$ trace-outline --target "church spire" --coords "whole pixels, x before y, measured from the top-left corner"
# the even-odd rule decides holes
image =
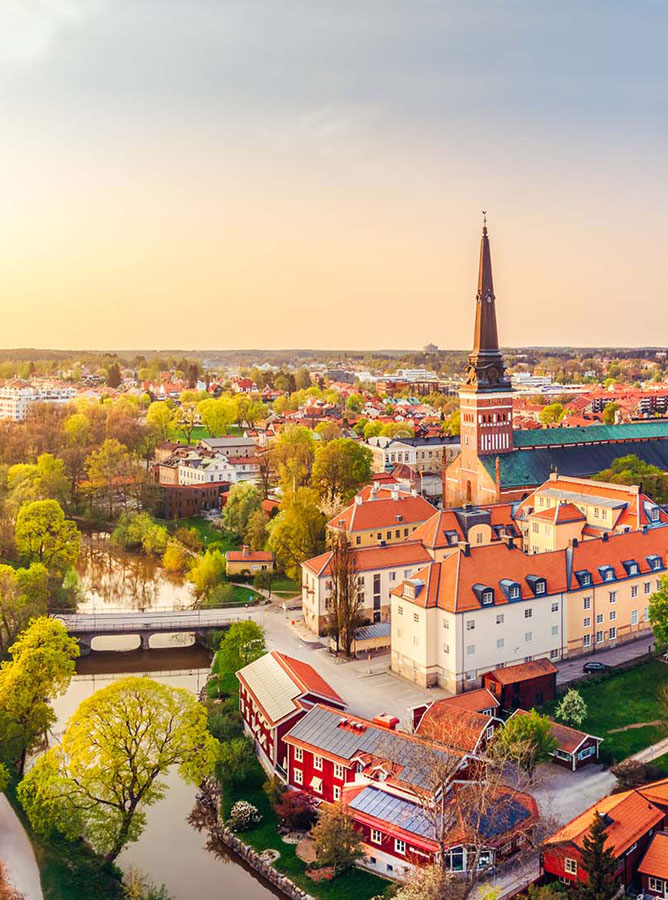
[[[483,227],[481,240],[473,349],[467,368],[467,383],[477,390],[505,390],[511,386],[505,375],[505,366],[499,349],[492,270],[490,243],[487,226],[486,212],[483,212]]]

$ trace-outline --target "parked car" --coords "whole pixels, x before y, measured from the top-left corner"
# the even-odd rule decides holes
[[[600,662],[596,661],[591,661],[584,664],[583,669],[584,673],[600,673],[612,670],[610,666]]]

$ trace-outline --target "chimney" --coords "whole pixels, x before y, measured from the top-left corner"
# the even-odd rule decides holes
[[[602,537],[603,542],[607,542],[608,540],[608,532],[603,532]]]
[[[459,541],[457,545],[462,551],[464,556],[470,556],[470,545],[468,541]]]
[[[392,500],[397,501],[399,498],[399,490],[398,486],[393,486],[391,492]]]
[[[356,495],[355,498],[355,504],[360,507],[363,503],[363,499],[361,495]]]
[[[514,537],[505,532],[501,534],[501,541],[506,544],[506,545],[509,550],[514,549],[515,545],[514,541]]]
[[[398,717],[386,713],[382,713],[374,717],[373,722],[377,726],[391,730],[395,730],[400,721]]]
[[[244,544],[242,548],[242,555],[247,558],[250,554],[250,549],[249,545],[245,544]]]
[[[574,537],[569,540],[569,546],[573,548],[577,547],[579,543],[578,539]]]

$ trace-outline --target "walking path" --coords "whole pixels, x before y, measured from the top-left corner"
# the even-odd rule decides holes
[[[666,737],[652,745],[638,752],[630,757],[632,760],[644,763],[646,762],[650,762],[668,753],[668,737]]]
[[[28,900],[42,900],[43,896],[39,872],[32,845],[19,819],[4,794],[0,794],[0,858],[5,866],[8,878],[13,887]]]

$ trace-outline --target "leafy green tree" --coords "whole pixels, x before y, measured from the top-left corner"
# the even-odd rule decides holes
[[[314,438],[310,430],[303,426],[292,425],[285,428],[273,442],[269,451],[273,470],[277,473],[280,484],[284,492],[291,491],[309,483],[315,454]]]
[[[657,503],[666,503],[668,499],[668,478],[657,466],[647,463],[634,454],[630,454],[614,460],[610,468],[604,470],[593,476],[594,480],[618,484],[633,485],[639,485],[642,491],[652,498]]]
[[[56,500],[39,500],[24,505],[20,510],[16,520],[15,535],[17,549],[21,556],[31,562],[42,562],[49,571],[61,574],[76,563],[80,552],[81,536],[74,522],[66,519],[61,507]]]
[[[102,444],[87,457],[85,464],[91,492],[107,504],[109,517],[112,518],[114,513],[114,498],[118,495],[125,497],[126,489],[125,484],[134,474],[131,458],[127,448],[115,438],[109,438],[104,440]]]
[[[335,639],[337,652],[341,647],[346,656],[350,656],[355,630],[363,621],[362,609],[359,602],[360,596],[355,556],[346,534],[340,534],[332,544],[331,572],[332,584],[331,603],[328,619],[328,633]]]
[[[348,409],[354,412],[359,412],[362,408],[364,404],[364,399],[362,395],[358,393],[352,393],[348,398],[346,405],[347,409]]]
[[[453,436],[459,436],[461,432],[461,415],[459,407],[451,412],[445,421],[445,427],[448,433]]]
[[[380,432],[381,435],[390,438],[398,439],[403,438],[410,438],[414,436],[414,428],[407,424],[399,422],[391,422],[383,425]]]
[[[122,380],[120,368],[118,362],[113,362],[109,367],[107,373],[106,383],[108,387],[116,388],[120,386]]]
[[[226,559],[218,549],[208,551],[196,559],[188,574],[188,578],[191,582],[198,597],[202,599],[209,597],[216,587],[224,581],[226,570]]]
[[[180,572],[184,572],[187,567],[189,560],[189,556],[186,550],[178,541],[170,540],[168,542],[162,558],[162,564],[166,571],[174,573]]]
[[[0,565],[0,657],[4,654],[5,649],[28,624],[30,619],[46,614],[49,585],[49,573],[45,566],[40,563],[32,563],[29,568],[14,568],[8,565]]]
[[[147,877],[136,869],[131,867],[123,876],[123,894],[124,900],[172,900],[164,884],[158,886],[150,881]]]
[[[603,425],[613,425],[615,422],[616,414],[620,407],[618,403],[610,402],[605,405],[602,418]]]
[[[200,401],[198,405],[198,410],[202,424],[206,427],[211,437],[220,437],[228,433],[230,427],[236,419],[237,409],[235,402],[229,398],[221,397],[216,399],[212,398]]]
[[[348,813],[340,800],[339,802],[321,810],[317,824],[312,828],[311,835],[315,843],[316,861],[323,866],[331,866],[335,876],[352,867],[364,854],[359,834],[355,829],[352,817]]]
[[[146,421],[147,425],[155,429],[163,441],[167,440],[171,434],[173,418],[173,412],[165,401],[154,401],[150,405],[146,415]]]
[[[173,411],[172,426],[183,435],[185,441],[188,446],[191,442],[192,434],[197,423],[198,418],[197,403],[195,399],[183,399],[183,394],[180,405]]]
[[[318,448],[312,472],[312,483],[321,496],[332,501],[340,497],[346,503],[362,486],[370,481],[372,453],[368,447],[354,440],[346,438],[340,438],[330,441]]]
[[[296,579],[301,578],[301,563],[323,551],[325,547],[326,518],[320,509],[318,494],[314,489],[302,487],[284,497],[279,514],[270,522],[269,531],[268,547],[274,554],[277,567],[291,578]]]
[[[664,575],[661,580],[659,589],[649,597],[649,620],[652,626],[656,649],[662,653],[668,651],[668,576]]]
[[[246,428],[252,428],[256,423],[264,418],[266,414],[266,409],[261,401],[242,394],[236,398],[236,421],[242,426]]]
[[[221,783],[225,784],[236,783],[243,783],[253,772],[257,766],[257,762],[252,741],[245,736],[241,735],[221,744],[216,765],[216,774]]]
[[[262,656],[266,651],[264,633],[261,627],[253,621],[247,620],[233,623],[227,631],[219,647],[218,654],[218,670],[229,672],[235,672]]]
[[[373,421],[369,421],[364,427],[363,435],[365,440],[367,440],[372,437],[375,437],[380,435],[383,429],[383,425],[381,422]]]
[[[7,767],[2,763],[0,763],[0,793],[3,793],[8,785],[10,780],[10,773]]]
[[[222,515],[222,526],[228,532],[234,534],[241,538],[245,535],[251,517],[256,511],[261,510],[262,498],[260,490],[250,482],[241,482],[231,487]]]
[[[549,717],[540,715],[536,710],[532,710],[528,713],[519,710],[508,720],[499,735],[497,742],[502,752],[506,752],[509,758],[515,760],[520,767],[532,778],[538,764],[548,761],[558,742],[552,735],[552,724]]]
[[[267,591],[269,599],[271,597],[271,593],[274,576],[273,572],[270,569],[265,571],[259,571],[255,576],[253,582],[255,588],[261,591]]]
[[[615,874],[619,864],[611,845],[606,846],[607,840],[606,832],[608,825],[604,817],[595,811],[591,826],[584,838],[581,854],[581,862],[586,875],[586,880],[577,882],[574,886],[573,893],[576,900],[609,900],[616,895],[619,886]]]
[[[75,660],[79,654],[77,641],[68,635],[62,623],[54,619],[42,617],[33,620],[9,649],[10,659],[0,665],[0,746],[5,761],[18,763],[19,772],[23,772],[27,754],[36,748],[55,721],[55,715],[49,702],[66,690],[74,672]]]
[[[329,421],[325,421],[318,424],[314,430],[315,433],[319,435],[322,442],[323,443],[340,438],[342,435],[341,430],[335,422]]]
[[[41,756],[19,786],[18,795],[33,828],[40,833],[56,830],[71,840],[84,836],[97,852],[104,854],[107,861],[113,861],[127,843],[138,839],[145,824],[145,809],[164,796],[167,784],[161,779],[174,765],[187,783],[198,784],[213,769],[219,746],[207,730],[205,709],[189,691],[165,686],[145,677],[130,677],[111,684],[84,700],[69,722],[61,743]]]
[[[575,689],[571,688],[565,694],[559,703],[555,711],[556,718],[568,726],[575,727],[580,727],[587,716],[587,706],[585,701],[579,692]]]
[[[538,415],[539,421],[544,425],[549,427],[557,424],[562,421],[565,415],[565,410],[562,404],[558,402],[544,406]]]
[[[20,463],[10,467],[7,473],[7,495],[5,503],[7,511],[15,514],[24,503],[42,499],[53,499],[63,504],[67,499],[69,491],[69,482],[66,474],[64,461],[55,457],[49,453],[42,453],[35,464]]]
[[[248,519],[244,534],[245,543],[253,550],[262,550],[267,540],[267,527],[269,519],[264,510],[261,508],[255,510]]]

